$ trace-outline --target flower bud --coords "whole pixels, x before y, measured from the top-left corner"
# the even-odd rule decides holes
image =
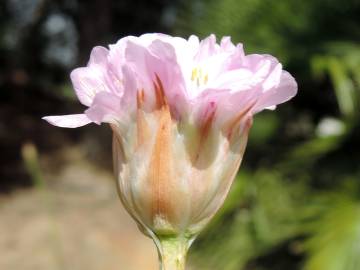
[[[113,160],[118,189],[121,200],[128,212],[136,221],[142,231],[153,237],[159,248],[167,246],[172,253],[187,250],[187,244],[208,222],[223,203],[242,160],[253,115],[264,109],[271,109],[293,97],[297,91],[296,82],[290,74],[282,69],[282,65],[273,56],[255,54],[245,55],[242,44],[234,45],[228,37],[224,37],[218,45],[213,34],[201,41],[194,35],[187,39],[159,34],[146,34],[139,37],[124,37],[108,48],[94,47],[87,67],[78,68],[71,72],[72,83],[80,102],[89,108],[82,114],[44,117],[49,123],[63,127],[77,127],[92,123],[109,123],[113,131]]]

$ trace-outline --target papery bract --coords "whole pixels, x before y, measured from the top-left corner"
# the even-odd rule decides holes
[[[119,194],[123,204],[145,233],[161,238],[162,235],[183,235],[190,238],[196,235],[216,212],[223,202],[239,167],[246,145],[248,134],[254,114],[266,108],[271,109],[293,97],[297,91],[296,82],[290,74],[282,69],[282,65],[273,56],[256,54],[245,55],[241,43],[235,46],[228,37],[224,37],[218,45],[213,34],[201,41],[194,35],[187,39],[160,34],[146,34],[139,37],[124,37],[107,49],[102,47],[94,47],[87,67],[75,69],[71,74],[73,85],[80,102],[88,107],[84,114],[44,117],[48,122],[61,127],[77,127],[91,123],[109,123],[113,131],[113,153],[115,173],[118,181]]]

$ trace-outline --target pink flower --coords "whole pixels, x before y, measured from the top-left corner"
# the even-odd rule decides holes
[[[293,77],[283,69],[277,59],[269,55],[252,54],[245,55],[242,44],[234,45],[228,37],[224,37],[218,45],[213,34],[201,41],[195,36],[186,39],[159,34],[146,34],[139,37],[124,37],[108,49],[101,47],[94,47],[87,67],[77,68],[71,74],[72,83],[80,102],[89,108],[82,114],[43,117],[50,123],[62,127],[78,127],[91,123],[109,123],[113,131],[113,152],[115,172],[118,182],[120,198],[128,211],[147,234],[160,236],[166,234],[195,236],[216,212],[223,202],[239,167],[246,145],[248,134],[254,114],[267,108],[272,110],[277,105],[290,99],[297,93],[297,85]]]

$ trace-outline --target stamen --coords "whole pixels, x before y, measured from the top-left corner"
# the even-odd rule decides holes
[[[201,87],[199,86],[203,85],[207,84],[209,78],[208,77],[208,73],[203,72],[202,68],[198,67],[197,68],[193,68],[191,75],[191,81],[196,82],[197,87]]]
[[[194,68],[192,71],[191,80],[194,81],[196,79],[197,75],[197,68]]]
[[[204,78],[204,84],[207,84],[208,80],[208,74],[206,74]]]

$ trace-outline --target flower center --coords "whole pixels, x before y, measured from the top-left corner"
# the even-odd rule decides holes
[[[206,85],[208,81],[208,73],[203,71],[204,70],[200,67],[195,67],[197,68],[193,68],[191,76],[191,81],[195,83],[196,83],[197,87],[199,87],[203,85]]]

